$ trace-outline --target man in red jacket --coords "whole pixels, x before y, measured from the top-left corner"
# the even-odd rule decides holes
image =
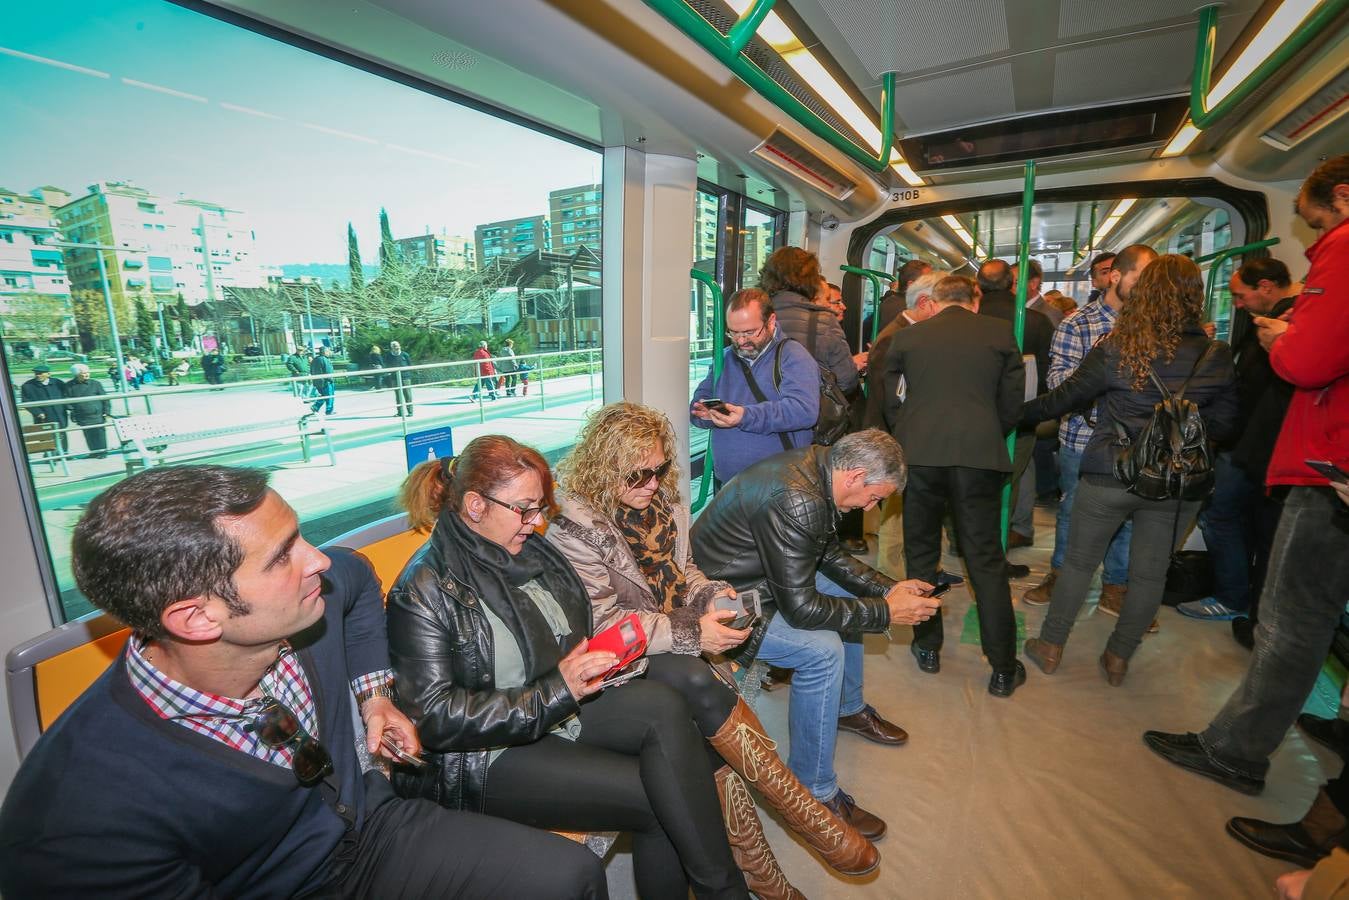
[[[1305,461],[1325,461],[1349,471],[1349,154],[1324,161],[1305,181],[1296,200],[1297,212],[1320,236],[1306,253],[1311,266],[1289,321],[1257,317],[1255,321],[1275,372],[1296,388],[1265,479],[1270,490],[1287,494],[1272,550],[1251,663],[1242,682],[1207,729],[1200,734],[1144,733],[1145,742],[1165,759],[1251,795],[1262,791],[1270,757],[1296,718],[1328,654],[1349,588],[1349,519],[1325,477]],[[1346,829],[1345,809],[1338,812],[1338,826],[1321,827],[1331,804],[1318,804],[1315,827],[1273,825],[1246,819],[1229,822],[1229,832],[1252,848],[1286,859],[1329,854],[1328,836]]]
[[[476,366],[478,378],[475,382],[471,394],[472,399],[478,399],[481,393],[486,392],[489,400],[497,400],[496,381],[496,371],[488,345],[486,341],[480,341],[479,346],[472,355],[473,359],[479,361]]]

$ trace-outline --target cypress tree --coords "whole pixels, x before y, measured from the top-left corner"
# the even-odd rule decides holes
[[[357,238],[351,223],[349,221],[347,238],[348,246],[348,261],[350,282],[353,293],[361,291],[364,287],[364,278]]]
[[[181,343],[184,348],[191,348],[194,334],[191,322],[191,310],[180,292],[175,305],[175,309]]]
[[[397,250],[392,237],[387,211],[382,207],[379,216],[381,240],[379,257],[381,269],[397,265]]]

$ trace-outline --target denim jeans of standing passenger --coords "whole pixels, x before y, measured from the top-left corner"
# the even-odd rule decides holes
[[[1255,646],[1247,672],[1238,687],[1199,739],[1214,760],[1241,774],[1259,778],[1267,772],[1270,757],[1296,719],[1319,675],[1345,607],[1349,568],[1349,519],[1342,504],[1329,487],[1293,486],[1283,506],[1260,599],[1260,619],[1255,631]]]
[[[790,688],[789,707],[790,769],[815,797],[823,802],[831,801],[839,789],[834,763],[838,718],[862,711],[864,707],[862,678],[863,650],[861,642],[844,641],[837,632],[826,630],[803,630],[792,627],[780,611],[771,619],[756,657],[774,666],[794,670]],[[817,575],[817,590],[836,596],[849,596],[848,592],[821,575]]]
[[[1213,567],[1214,577],[1214,598],[1233,611],[1246,611],[1250,604],[1252,581],[1252,560],[1263,499],[1263,486],[1242,468],[1233,464],[1229,453],[1220,453],[1215,460],[1215,488],[1206,508],[1200,514],[1199,523]]]
[[[1092,577],[1122,523],[1133,516],[1127,596],[1105,649],[1129,660],[1161,605],[1170,558],[1178,540],[1187,532],[1198,511],[1199,501],[1147,500],[1128,492],[1122,484],[1095,475],[1080,480],[1074,499],[1068,547],[1052,593],[1051,603],[1039,636],[1044,640],[1059,645],[1065,644],[1090,587]]]
[[[1059,470],[1061,498],[1057,512],[1055,543],[1051,559],[1051,567],[1056,570],[1062,567],[1064,555],[1067,549],[1073,503],[1079,480],[1082,452],[1062,446],[1059,451]],[[1129,551],[1132,529],[1132,521],[1128,520],[1120,527],[1108,547],[1104,560],[1103,583],[1114,585],[1124,584],[1128,581]]]

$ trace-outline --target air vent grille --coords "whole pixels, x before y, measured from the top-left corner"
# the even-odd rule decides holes
[[[778,128],[752,152],[755,156],[778,169],[806,182],[840,202],[844,200],[856,190],[856,184],[788,134]]]
[[[1261,135],[1261,140],[1281,151],[1289,150],[1325,128],[1349,111],[1349,68],[1347,68],[1273,127]]]
[[[794,71],[770,45],[757,36],[751,39],[744,52],[747,57],[779,85],[849,140],[861,147],[870,149],[863,139],[845,122],[805,82],[801,81]],[[689,6],[724,35],[729,33],[737,18],[733,10],[720,0],[687,0]]]

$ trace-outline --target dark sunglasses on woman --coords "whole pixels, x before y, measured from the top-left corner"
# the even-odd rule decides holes
[[[672,463],[670,459],[656,467],[638,469],[627,476],[627,485],[631,488],[636,488],[646,484],[652,479],[661,480],[668,472]]]

